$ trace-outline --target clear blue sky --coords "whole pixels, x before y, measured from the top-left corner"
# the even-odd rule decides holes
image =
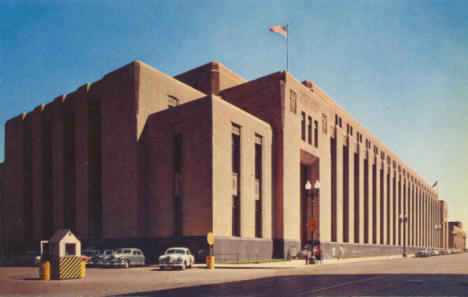
[[[326,92],[428,182],[439,181],[439,198],[449,203],[449,220],[463,220],[466,231],[468,224],[468,1],[427,0],[383,1],[374,0],[362,1],[280,1],[276,0],[260,1],[182,1],[163,1],[0,1],[0,122],[2,126],[10,118],[51,100],[61,94],[72,92],[84,83],[97,81],[105,74],[133,60],[141,60],[170,75],[175,75],[213,60],[219,61],[248,80],[256,78],[285,68],[285,41],[280,35],[267,31],[270,25],[290,24],[290,72],[300,80],[310,79]],[[0,163],[4,158],[4,127],[0,131]]]

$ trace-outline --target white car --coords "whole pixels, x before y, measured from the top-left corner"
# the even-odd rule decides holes
[[[168,268],[180,268],[183,270],[188,267],[192,267],[195,262],[194,257],[191,253],[189,249],[184,247],[172,247],[167,249],[164,254],[159,257],[159,266],[161,270]]]

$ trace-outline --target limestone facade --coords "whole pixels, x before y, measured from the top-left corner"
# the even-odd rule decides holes
[[[5,125],[4,193],[2,203],[3,241],[31,245],[48,238],[58,229],[69,228],[86,244],[97,246],[131,244],[150,253],[176,243],[186,244],[200,256],[206,251],[205,234],[211,231],[215,236],[215,254],[222,260],[281,257],[296,254],[306,243],[321,244],[328,256],[334,248],[344,243],[349,255],[364,255],[399,253],[405,244],[410,251],[423,247],[445,247],[448,243],[447,205],[438,199],[438,192],[311,81],[300,82],[289,73],[281,71],[248,82],[220,63],[212,62],[171,78],[138,60],[106,75],[98,82],[83,85],[71,94],[59,96],[54,101],[11,119]],[[320,190],[305,190],[307,180],[313,185],[319,180]],[[315,219],[319,227],[313,232],[306,226]],[[443,231],[434,230],[439,223]]]

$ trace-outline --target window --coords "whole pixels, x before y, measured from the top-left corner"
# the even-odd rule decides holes
[[[180,134],[176,134],[174,135],[173,136],[174,156],[174,169],[175,173],[181,173],[182,171],[182,135]]]
[[[319,141],[318,136],[318,121],[314,121],[314,143],[315,147],[319,148],[318,147],[319,143],[317,142]]]
[[[66,243],[65,246],[65,256],[76,256],[76,245],[73,243]]]
[[[262,137],[258,135],[255,135],[255,200],[254,204],[255,210],[255,236],[259,238],[262,237],[262,190],[261,192],[262,184]]]
[[[301,112],[302,119],[301,120],[301,138],[304,142],[306,139],[305,125],[306,117],[304,112]]]
[[[312,144],[312,119],[309,115],[308,118],[308,122],[307,139],[309,144]]]
[[[240,168],[240,126],[233,124],[232,127],[232,175],[233,179],[232,200],[232,236],[240,236],[240,203],[239,190]]]
[[[341,129],[342,125],[342,118],[340,117],[336,114],[335,115],[335,124],[339,126]]]
[[[290,111],[296,114],[297,110],[297,93],[292,90],[290,90]]]
[[[174,225],[175,227],[174,232],[175,236],[182,236],[183,212],[183,173],[183,145],[182,134],[174,134],[173,137],[173,187],[174,191],[173,195],[174,199],[174,207],[173,211],[174,217]]]

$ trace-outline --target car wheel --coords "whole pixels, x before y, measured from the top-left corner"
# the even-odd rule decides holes
[[[129,268],[131,265],[130,266],[130,261],[128,260],[126,260],[124,266],[125,264],[125,268]]]

